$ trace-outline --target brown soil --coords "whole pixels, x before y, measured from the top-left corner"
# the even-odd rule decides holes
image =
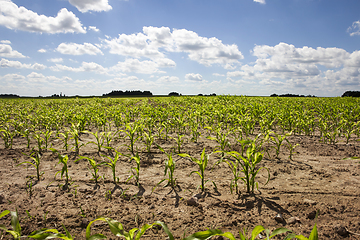
[[[126,231],[158,220],[166,223],[176,239],[210,228],[231,232],[238,238],[238,231],[246,228],[250,230],[257,225],[262,225],[271,230],[281,227],[289,228],[294,232],[308,237],[315,223],[317,222],[319,239],[360,239],[360,167],[359,160],[341,160],[346,157],[360,156],[360,144],[353,137],[348,145],[341,140],[335,145],[321,143],[319,137],[303,136],[290,136],[291,143],[300,143],[292,160],[288,160],[288,149],[282,145],[279,157],[274,157],[275,151],[271,148],[270,157],[265,153],[264,158],[260,165],[269,168],[271,176],[268,184],[264,186],[267,178],[267,170],[261,170],[257,178],[259,189],[252,195],[247,194],[240,180],[241,195],[231,194],[229,186],[232,179],[231,171],[224,162],[210,170],[219,158],[218,154],[212,154],[205,174],[206,179],[210,179],[216,183],[217,191],[209,180],[206,185],[207,189],[203,194],[199,188],[200,180],[198,174],[188,175],[199,167],[188,159],[173,155],[176,162],[175,176],[178,184],[174,189],[160,185],[152,192],[153,187],[163,178],[166,155],[153,147],[151,153],[141,152],[140,186],[135,185],[133,179],[126,183],[131,167],[135,167],[135,161],[129,162],[129,158],[121,156],[116,169],[120,182],[113,184],[111,168],[100,166],[99,175],[102,177],[97,184],[90,180],[92,177],[85,159],[75,162],[78,157],[70,151],[61,153],[70,155],[69,172],[73,183],[68,190],[63,190],[64,179],[60,180],[60,173],[54,181],[55,173],[63,167],[57,164],[57,155],[48,150],[42,156],[40,168],[44,173],[39,182],[33,179],[32,195],[26,189],[26,181],[36,174],[35,168],[26,163],[18,167],[17,164],[31,159],[21,153],[30,153],[23,138],[15,138],[13,149],[4,149],[1,142],[0,157],[0,211],[18,209],[23,236],[42,228],[55,228],[64,233],[61,224],[65,225],[75,239],[85,239],[85,230],[88,223],[100,216],[109,217],[122,223]],[[182,151],[199,158],[203,147],[208,154],[215,148],[216,142],[201,137],[197,143],[185,141]],[[95,158],[102,162],[106,159],[100,155],[108,153],[105,151],[98,155],[95,144],[88,144],[80,149],[80,155]],[[103,233],[111,239],[115,238],[105,223],[99,221],[92,225],[92,233]],[[166,235],[162,229],[154,228],[147,231],[142,239],[166,239]],[[120,152],[128,153],[124,139],[112,143]],[[156,140],[167,151],[176,144],[174,140],[162,141]],[[95,140],[92,135],[84,134],[80,137],[83,143]],[[10,216],[6,215],[0,222],[10,228]],[[52,140],[53,148],[62,149],[62,141]],[[275,216],[281,213],[285,222],[277,222]],[[231,140],[233,150],[240,151],[240,146]],[[321,211],[316,221],[315,216],[316,210]],[[296,217],[299,221],[291,222],[291,217]],[[137,143],[138,147],[142,149],[145,145]],[[10,235],[6,235],[1,239],[10,239]]]

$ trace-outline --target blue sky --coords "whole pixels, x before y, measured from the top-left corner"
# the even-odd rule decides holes
[[[174,91],[184,94],[208,94],[255,95],[266,96],[274,93],[281,94],[288,93],[323,96],[339,96],[347,90],[360,90],[360,1],[356,0],[207,0],[35,0],[0,0],[0,93],[10,93],[25,96],[45,96],[62,93],[68,95],[100,95],[115,90],[146,90],[156,94],[167,94]]]

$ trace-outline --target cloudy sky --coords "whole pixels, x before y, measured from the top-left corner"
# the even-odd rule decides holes
[[[266,96],[274,93],[281,94],[288,93],[323,96],[339,96],[346,90],[360,90],[360,0],[159,0],[0,0],[0,94],[10,93],[25,96],[46,96],[61,92],[67,95],[100,95],[115,90],[146,90],[156,94],[167,94],[172,91],[184,94],[208,94],[255,95]]]

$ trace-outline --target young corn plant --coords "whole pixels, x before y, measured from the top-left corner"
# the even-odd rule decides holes
[[[223,162],[227,164],[233,175],[233,178],[230,184],[230,191],[232,195],[233,193],[234,187],[235,189],[235,194],[241,195],[240,194],[240,192],[238,188],[238,180],[243,179],[240,176],[241,171],[238,170],[240,162],[236,160],[237,161],[232,161],[223,157],[220,160],[215,163],[215,165],[217,165]]]
[[[79,154],[80,148],[85,145],[83,144],[81,144],[80,141],[80,135],[81,131],[79,129],[79,124],[75,125],[74,126],[73,122],[69,132],[71,136],[71,140],[72,138],[74,141],[74,147],[76,154]]]
[[[113,178],[113,182],[116,184],[118,181],[119,183],[119,179],[120,178],[116,177],[116,164],[119,159],[119,156],[124,154],[122,154],[115,150],[115,157],[112,159],[111,157],[104,155],[101,156],[108,158],[110,162],[102,162],[106,165],[105,166],[109,167],[112,171]]]
[[[97,146],[97,150],[99,154],[100,153],[104,143],[103,134],[104,133],[99,133],[96,131],[95,133],[88,131],[84,131],[84,133],[88,133],[94,136],[96,140],[96,142],[92,141],[91,141],[86,144],[93,144]]]
[[[265,229],[263,226],[259,225],[252,230],[251,235],[248,239],[248,234],[246,229],[243,230],[243,232],[239,231],[240,239],[241,240],[253,240],[257,239],[260,234],[263,233],[267,236],[265,237],[266,236],[261,237],[267,240],[268,240],[272,238],[277,235],[291,231],[291,230],[284,228],[279,228],[275,230],[271,233],[269,229]],[[237,240],[231,232],[225,232],[225,233],[218,229],[210,229],[205,231],[197,232],[183,239],[184,240],[204,240],[209,239],[214,236],[220,236],[225,237],[231,240]],[[285,239],[291,239],[286,237]]]
[[[91,168],[88,168],[93,177],[91,180],[94,180],[97,185],[100,178],[99,174],[98,176],[99,166],[104,165],[104,163],[97,163],[96,160],[88,157],[82,156],[81,155],[79,159],[74,162],[76,162],[82,159],[84,159],[88,160],[89,165],[90,163]]]
[[[187,157],[189,158],[195,163],[199,166],[199,171],[192,171],[190,174],[190,176],[194,173],[198,174],[201,179],[201,184],[200,186],[203,193],[205,190],[205,183],[209,181],[210,180],[206,180],[205,182],[205,178],[204,173],[208,163],[209,158],[211,154],[206,154],[205,152],[205,148],[204,148],[201,154],[201,156],[200,160],[196,159],[196,158],[191,156],[188,154],[183,153],[177,154],[182,157]],[[216,189],[216,186],[214,182],[213,182],[214,185]]]
[[[216,131],[216,137],[214,137],[208,136],[207,139],[213,140],[217,142],[218,144],[217,149],[220,149],[221,155],[221,157],[223,157],[227,147],[230,147],[230,143],[227,137],[230,133],[230,132],[225,133],[221,131],[221,128],[218,128]],[[212,132],[212,128],[210,127],[205,127],[205,128],[211,130]]]
[[[274,147],[276,151],[276,157],[277,159],[280,153],[280,149],[283,144],[283,141],[287,139],[285,138],[292,135],[291,131],[290,133],[286,133],[286,134],[282,136],[282,135],[276,133],[276,132],[272,132],[268,134],[274,133],[273,134],[276,136],[271,136],[270,134],[270,138],[276,146],[274,146]]]
[[[8,230],[5,225],[0,224],[0,229],[5,231],[7,233],[11,234],[15,240],[20,240],[22,236],[21,235],[21,227],[19,221],[18,213],[17,208],[15,212],[13,211],[6,210],[4,211],[0,214],[0,218],[1,218],[5,216],[10,213],[11,217],[11,222],[12,230]]]
[[[21,134],[22,136],[26,138],[27,142],[27,148],[30,149],[31,135],[31,133],[29,129],[26,129],[22,131]]]
[[[300,145],[298,144],[293,144],[287,139],[285,139],[287,142],[286,148],[287,147],[289,151],[289,159],[292,160],[293,160],[292,158],[296,147]]]
[[[44,140],[39,131],[36,131],[33,136],[34,136],[34,137],[36,141],[38,150],[37,150],[39,154],[42,154],[42,150],[45,148],[41,145],[43,145]]]
[[[265,167],[257,168],[257,164],[261,162],[263,157],[263,154],[254,150],[256,149],[255,144],[252,144],[247,150],[246,154],[248,158],[244,158],[239,152],[235,151],[227,152],[226,154],[231,156],[236,159],[239,163],[241,167],[241,171],[243,172],[245,176],[240,178],[245,184],[247,193],[254,193],[254,191],[255,185],[258,190],[258,182],[254,181],[258,173],[261,169],[266,169],[268,172],[268,178],[265,184],[266,185],[270,179],[270,174],[269,169]]]
[[[127,182],[132,178],[134,177],[135,179],[136,185],[138,185],[139,187],[140,182],[139,184],[140,170],[140,163],[141,165],[140,157],[138,153],[138,151],[135,156],[131,157],[130,162],[133,160],[135,160],[136,163],[136,167],[132,167],[130,171],[133,174],[127,179],[126,183]]]
[[[59,135],[60,135],[64,138],[58,137],[58,139],[62,140],[64,144],[63,149],[64,147],[65,151],[68,151],[69,144],[68,142],[70,138],[69,139],[70,135],[69,137],[69,131],[67,130],[65,130],[64,133],[61,133],[60,131]]]
[[[67,188],[69,184],[69,180],[70,178],[68,172],[68,156],[66,155],[62,155],[55,149],[51,148],[50,150],[54,152],[54,153],[58,155],[59,162],[57,163],[59,164],[61,163],[63,165],[62,170],[58,171],[55,175],[55,179],[58,173],[59,174],[60,172],[61,178],[62,180],[64,175],[65,175],[65,182],[64,189],[66,189]]]
[[[178,133],[176,138],[173,138],[176,142],[177,153],[181,153],[181,147],[184,141],[183,137],[186,135],[180,135],[182,134]]]
[[[34,162],[29,161],[25,161],[15,166],[18,166],[24,164],[30,164],[36,168],[36,171],[37,181],[40,181],[40,176],[44,174],[44,172],[40,172],[40,162],[41,156],[39,152],[35,151],[34,151],[29,155],[23,153],[24,155],[30,157],[33,161]],[[33,156],[34,155],[36,156]]]
[[[115,236],[124,238],[127,240],[139,240],[141,237],[145,232],[147,230],[151,228],[156,225],[160,226],[162,227],[169,238],[169,240],[174,240],[174,238],[172,234],[165,223],[157,221],[150,225],[148,224],[143,225],[141,228],[134,228],[132,229],[128,232],[125,231],[122,224],[117,221],[110,218],[107,218],[101,217],[94,220],[89,223],[86,229],[86,240],[105,239],[106,237],[102,234],[95,234],[91,235],[91,225],[96,221],[102,221],[106,222],[109,226],[110,230]]]
[[[45,145],[44,148],[46,150],[48,149],[48,145],[51,140],[51,138],[53,131],[48,130],[44,132],[43,131],[44,139],[43,137],[44,145]]]
[[[17,134],[17,131],[11,131],[8,126],[4,127],[5,128],[0,129],[0,137],[3,139],[5,148],[13,149],[12,148],[13,144],[13,140],[14,136]]]
[[[125,134],[129,137],[130,143],[128,146],[128,150],[134,155],[134,148],[135,142],[142,136],[136,136],[136,134],[138,130],[139,126],[136,124],[126,124],[126,129]]]
[[[146,150],[149,155],[151,151],[151,146],[153,145],[154,141],[154,137],[149,129],[149,133],[145,132],[144,133],[145,136],[145,140]]]
[[[160,146],[156,144],[160,151],[161,151],[166,154],[168,158],[165,162],[165,168],[164,175],[165,177],[168,172],[168,178],[163,179],[154,187],[152,191],[154,191],[156,187],[165,181],[168,181],[164,187],[171,186],[171,188],[174,188],[176,185],[176,178],[174,179],[175,161],[174,161],[172,156],[172,152],[170,153],[165,152],[165,150]]]

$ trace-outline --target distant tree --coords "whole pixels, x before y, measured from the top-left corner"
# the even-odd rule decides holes
[[[278,97],[278,95],[274,93],[275,94],[271,94],[270,97]]]
[[[0,94],[0,98],[18,98],[21,96],[14,94]]]
[[[360,97],[360,91],[347,91],[341,96],[344,97]]]
[[[176,92],[171,92],[167,95],[170,96],[177,96],[182,95]]]
[[[132,91],[128,91],[127,89],[124,93],[122,90],[114,90],[109,93],[105,94],[102,95],[105,96],[110,96],[108,97],[114,96],[112,97],[121,96],[152,96],[152,93],[149,91],[143,91],[143,92],[138,90]]]

